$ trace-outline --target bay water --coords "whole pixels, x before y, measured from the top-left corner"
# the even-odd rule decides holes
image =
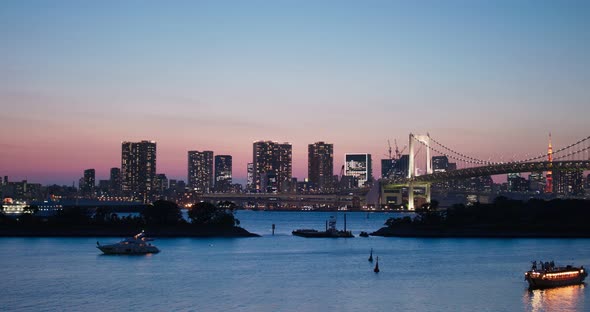
[[[584,285],[529,291],[523,273],[530,268],[531,260],[553,261],[557,264],[590,265],[590,239],[540,239],[410,238],[357,237],[360,231],[372,232],[381,227],[387,218],[400,215],[389,213],[346,212],[348,228],[357,236],[349,239],[307,238],[292,236],[290,231],[300,228],[324,229],[325,221],[333,214],[326,212],[296,212],[238,211],[236,215],[245,229],[263,236],[255,238],[178,238],[158,239],[152,242],[162,250],[159,254],[138,256],[105,256],[96,247],[97,238],[0,238],[0,310],[5,311],[340,311],[590,311],[589,289]],[[370,248],[379,259],[380,273],[373,273],[374,263],[368,261]],[[343,228],[343,212],[336,215],[339,229]],[[112,243],[118,239],[99,238],[101,243]],[[275,236],[271,234],[275,223]]]

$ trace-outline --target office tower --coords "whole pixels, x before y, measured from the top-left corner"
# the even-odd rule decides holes
[[[148,197],[152,191],[155,183],[156,167],[156,141],[144,141],[138,142],[122,142],[122,149],[121,178],[122,191],[127,195],[142,199],[146,202]]]
[[[278,184],[278,188],[279,192],[288,192],[291,190],[292,170],[292,144],[284,142],[286,143],[279,144],[279,170],[277,173]]]
[[[154,190],[157,194],[161,194],[160,195],[164,193],[164,191],[168,189],[168,180],[166,175],[164,174],[157,174],[155,179],[155,183]]]
[[[508,186],[508,190],[512,192],[523,192],[527,191],[529,187],[528,182],[526,179],[521,177],[519,173],[509,173],[507,177]]]
[[[111,168],[110,171],[110,179],[109,192],[113,195],[118,195],[121,191],[121,172],[120,168]]]
[[[545,184],[545,177],[544,177],[542,172],[533,172],[529,174],[529,190],[535,192],[543,192]]]
[[[372,181],[372,173],[371,154],[361,153],[345,153],[345,167],[344,176],[350,176],[355,177],[358,181],[357,186],[361,187],[365,185],[365,183]]]
[[[432,168],[433,172],[446,172],[448,168],[449,164],[447,156],[433,156],[432,159]]]
[[[381,159],[381,177],[384,179],[390,178],[393,174],[393,171],[396,161],[395,159]]]
[[[86,196],[92,196],[94,192],[95,186],[95,169],[85,169],[84,172],[83,178],[81,180],[82,183],[79,186],[81,192]]]
[[[202,193],[210,193],[214,184],[213,179],[213,151],[205,151],[201,152],[197,151],[188,151],[188,185],[189,189]]]
[[[97,191],[102,195],[102,194],[106,194],[109,192],[110,188],[110,180],[99,180]]]
[[[250,192],[255,191],[254,184],[254,164],[252,163],[248,163],[247,166],[247,187],[246,185],[247,192]]]
[[[253,172],[252,179],[254,192],[281,192],[289,190],[292,176],[292,147],[290,143],[279,143],[271,141],[257,141],[253,143]]]
[[[232,181],[232,156],[228,155],[216,155],[215,158],[215,190],[218,192],[229,192],[231,187]]]
[[[553,184],[553,190],[555,194],[569,196],[579,196],[584,194],[584,181],[583,170],[579,170],[561,171],[557,170],[552,172]]]
[[[322,142],[316,142],[316,143],[308,145],[308,178],[315,188],[321,192],[329,192],[333,190],[333,186],[332,182],[333,176],[333,144],[330,144]]]
[[[403,178],[407,177],[409,169],[409,155],[405,154],[399,158],[394,160],[391,177],[398,178]]]

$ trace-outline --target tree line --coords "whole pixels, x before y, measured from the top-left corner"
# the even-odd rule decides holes
[[[185,225],[223,227],[221,228],[239,226],[240,222],[235,216],[236,205],[230,202],[221,202],[216,205],[208,202],[199,202],[192,205],[188,212],[188,220],[183,218],[181,209],[176,203],[163,200],[159,200],[147,206],[136,216],[129,215],[122,217],[106,208],[102,207],[92,209],[81,207],[68,207],[58,211],[54,216],[42,217],[37,215],[38,208],[34,206],[26,207],[24,213],[15,218],[7,216],[0,208],[0,225],[11,225],[34,226],[39,224],[61,226],[75,225],[110,226],[164,226]]]
[[[489,204],[476,203],[472,205],[456,204],[445,210],[436,209],[437,203],[426,205],[416,211],[415,217],[389,218],[384,225],[393,228],[403,226],[410,226],[420,228],[438,228],[443,229],[474,228],[494,230],[508,230],[554,232],[560,231],[575,232],[589,232],[588,222],[590,218],[590,200],[570,199],[556,199],[548,201],[537,199],[531,199],[527,201],[513,200],[503,197],[499,197]]]

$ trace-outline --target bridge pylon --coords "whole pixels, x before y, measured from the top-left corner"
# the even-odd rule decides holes
[[[412,181],[416,177],[415,158],[415,144],[419,143],[423,144],[426,148],[426,174],[433,174],[432,163],[430,155],[430,138],[429,134],[423,135],[414,135],[413,133],[409,133],[409,156],[408,177],[409,181],[408,186],[408,210],[415,210],[414,201],[414,186]],[[429,203],[431,199],[430,184],[426,184],[425,189],[426,201]]]

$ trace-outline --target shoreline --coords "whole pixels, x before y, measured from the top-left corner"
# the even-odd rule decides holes
[[[477,229],[413,229],[407,228],[399,229],[394,229],[383,227],[376,231],[368,234],[372,236],[391,237],[424,238],[569,238],[567,239],[576,238],[586,239],[590,238],[590,232],[554,232],[528,231],[508,230],[504,231]]]
[[[201,228],[169,227],[157,227],[133,228],[129,227],[121,228],[59,228],[49,227],[27,228],[0,228],[0,237],[130,237],[144,230],[149,237],[160,238],[230,238],[253,237],[260,237],[260,235],[250,232],[240,227],[224,228],[213,228],[205,227]]]

